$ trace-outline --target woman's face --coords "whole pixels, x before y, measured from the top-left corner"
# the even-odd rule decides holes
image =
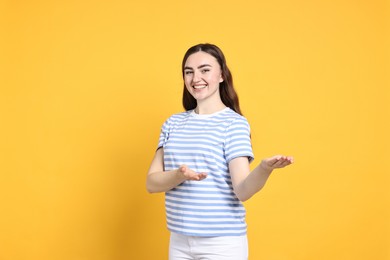
[[[187,59],[185,63],[184,70],[184,82],[187,89],[192,96],[198,101],[220,99],[219,88],[219,83],[223,81],[221,69],[219,64],[217,60],[211,55],[205,52],[200,51],[190,55]]]

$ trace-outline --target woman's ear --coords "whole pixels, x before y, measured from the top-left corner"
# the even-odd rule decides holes
[[[221,74],[220,77],[219,83],[223,82],[224,80]]]

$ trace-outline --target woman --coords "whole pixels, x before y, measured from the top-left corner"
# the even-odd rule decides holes
[[[182,73],[184,81],[183,104],[186,112],[172,115],[162,126],[158,147],[147,175],[147,189],[150,193],[166,192],[165,201],[168,228],[171,233],[169,252],[169,260],[184,259],[239,260],[248,258],[248,250],[246,233],[245,212],[242,202],[247,200],[261,189],[274,169],[285,167],[293,162],[293,158],[280,155],[265,159],[250,173],[249,163],[254,159],[251,144],[249,123],[241,114],[238,98],[233,86],[232,76],[222,52],[217,46],[210,44],[199,44],[188,49],[182,61]]]

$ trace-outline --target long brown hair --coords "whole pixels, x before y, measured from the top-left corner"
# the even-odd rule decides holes
[[[234,88],[232,75],[226,63],[226,60],[224,55],[220,48],[212,44],[206,43],[195,45],[188,49],[184,56],[182,63],[182,75],[184,80],[184,67],[187,60],[189,56],[197,52],[202,51],[207,53],[214,57],[218,62],[221,68],[223,81],[219,85],[219,90],[221,99],[225,106],[230,108],[242,116],[241,110],[239,104],[238,96]],[[183,103],[183,107],[187,110],[195,109],[197,105],[196,99],[190,94],[184,84],[182,103]]]

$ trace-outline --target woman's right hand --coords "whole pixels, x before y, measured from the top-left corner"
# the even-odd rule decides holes
[[[187,166],[185,165],[181,165],[178,170],[178,173],[182,174],[185,178],[187,180],[191,180],[200,181],[206,178],[207,177],[207,173],[201,172],[202,173],[198,173],[192,170]]]

